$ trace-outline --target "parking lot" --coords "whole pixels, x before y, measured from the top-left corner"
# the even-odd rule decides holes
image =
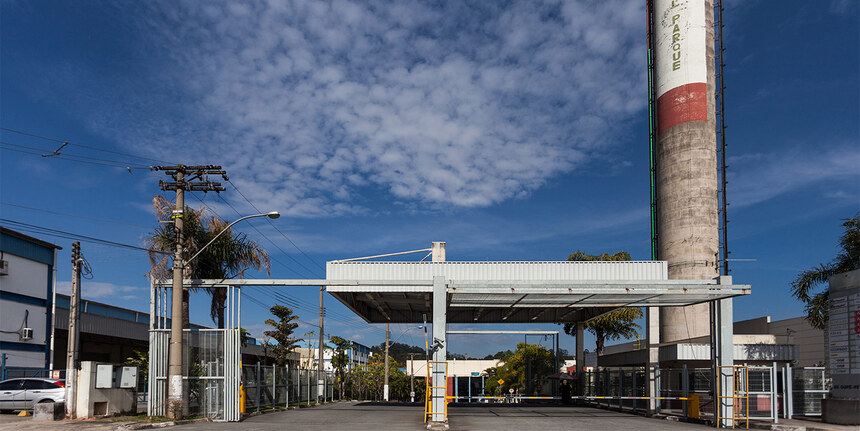
[[[528,407],[491,406],[471,407],[449,406],[449,423],[451,431],[498,431],[512,429],[520,431],[585,430],[648,430],[663,431],[693,429],[706,430],[706,426],[646,418],[625,413],[591,408],[542,406]],[[292,429],[313,430],[367,429],[372,430],[423,430],[422,406],[383,405],[376,403],[352,403],[342,402],[318,407],[266,414],[249,418],[240,423],[195,424],[181,426],[183,430],[209,431],[218,429],[281,430],[288,426]]]

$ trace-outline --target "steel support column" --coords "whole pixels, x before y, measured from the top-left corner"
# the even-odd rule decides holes
[[[734,412],[734,371],[730,366],[734,365],[733,350],[733,308],[732,299],[711,301],[711,338],[714,345],[711,351],[717,354],[712,357],[713,374],[718,380],[718,385],[714,388],[716,393],[715,399],[719,416],[724,418],[714,423],[718,427],[732,427]],[[721,276],[719,281],[731,283],[731,276]]]
[[[431,416],[430,422],[442,423],[446,420],[444,416],[446,391],[446,370],[447,342],[446,338],[447,320],[447,289],[444,277],[434,276],[433,281],[432,333],[433,362],[432,387],[432,411],[436,413]]]
[[[646,374],[646,393],[649,398],[646,415],[651,416],[659,412],[659,401],[655,398],[660,396],[660,388],[659,381],[656,375],[659,366],[660,320],[660,312],[658,307],[648,307],[646,310],[646,337],[647,359],[645,374]]]
[[[577,395],[581,396],[585,395],[585,363],[584,342],[585,322],[578,321],[576,324],[576,363],[577,391]],[[581,398],[577,400],[581,403]]]

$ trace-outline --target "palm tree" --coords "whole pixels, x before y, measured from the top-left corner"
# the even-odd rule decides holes
[[[242,278],[248,268],[260,269],[265,268],[268,277],[270,273],[270,263],[267,252],[244,234],[227,231],[206,248],[196,259],[186,265],[184,277],[200,279],[221,279]],[[147,275],[159,279],[171,278],[171,271],[168,265],[176,243],[176,235],[172,220],[174,205],[161,196],[156,196],[153,200],[156,216],[160,224],[145,241],[147,248],[151,249],[149,256],[151,268]],[[183,258],[188,259],[229,225],[228,221],[209,214],[206,207],[196,210],[186,206],[184,214],[184,231]],[[205,289],[211,296],[210,316],[221,330],[224,326],[224,312],[228,289],[219,287]],[[188,289],[183,290],[184,328],[188,328]]]
[[[814,294],[817,287],[825,284],[831,276],[860,268],[860,211],[852,218],[843,221],[844,232],[840,239],[841,252],[829,263],[819,265],[801,272],[791,284],[791,294],[804,303],[810,325],[819,329],[824,329],[828,320],[829,288]]]
[[[639,336],[638,330],[642,328],[635,321],[644,316],[642,308],[628,307],[622,307],[587,322],[585,328],[595,334],[596,340],[596,351],[599,356],[604,352],[605,341],[610,340],[627,339]],[[581,251],[575,251],[567,257],[567,261],[631,261],[632,257],[625,251],[620,251],[613,254],[604,253],[600,255],[590,255]],[[569,335],[576,335],[575,323],[568,323],[563,326],[565,332]]]

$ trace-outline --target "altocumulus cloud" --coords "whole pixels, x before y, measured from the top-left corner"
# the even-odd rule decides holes
[[[168,53],[153,66],[160,69],[159,79],[176,82],[151,105],[141,102],[133,109],[139,129],[133,133],[161,153],[181,141],[180,157],[221,162],[253,201],[290,210],[292,216],[365,212],[368,196],[381,190],[398,200],[430,206],[480,207],[527,195],[553,177],[568,172],[611,148],[613,124],[630,120],[644,106],[644,5],[640,0],[561,2],[466,2],[332,1],[178,2],[146,2],[134,6],[135,19],[150,51]],[[129,138],[127,123],[105,118],[93,123],[105,133]]]

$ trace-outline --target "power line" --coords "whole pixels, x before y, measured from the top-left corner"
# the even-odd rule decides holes
[[[103,219],[83,216],[59,212],[38,208],[4,202],[0,202],[0,205],[4,205],[14,207],[30,210],[71,217],[95,221],[111,223],[144,228],[148,229],[152,227],[150,226],[140,225],[129,223],[112,220]]]
[[[116,163],[110,163],[96,162],[84,160],[80,160],[72,157],[78,157],[76,156],[55,155],[50,157],[52,159],[61,159],[63,160],[94,165],[104,166],[121,168],[129,170],[134,169],[148,169],[148,167],[132,167],[124,164]],[[0,147],[0,150],[10,151],[43,157],[42,153],[4,147]],[[0,142],[0,145],[12,145],[22,147],[22,146]]]
[[[318,266],[325,272],[325,267],[315,260],[309,256],[302,250],[289,238],[273,223],[270,220],[269,223],[291,244],[303,255],[309,260],[314,263]],[[227,181],[245,200],[250,205],[256,210],[260,213],[260,211],[245,195],[234,183],[228,179]]]
[[[303,268],[311,275],[311,279],[315,275],[315,271],[309,268],[299,261],[293,257],[279,246],[270,238],[266,235],[261,232],[257,227],[252,224],[251,226],[262,236],[275,246],[280,251],[291,260]],[[219,194],[218,198],[230,207],[238,215],[242,214],[231,204]],[[275,225],[269,220],[268,220],[273,227]],[[257,212],[261,211],[255,207],[254,207]],[[301,274],[297,271],[293,270],[297,274]],[[228,183],[232,184],[229,180]],[[301,276],[307,276],[306,274]]]
[[[92,150],[126,156],[143,160],[147,160],[161,163],[174,164],[174,163],[161,160],[118,151],[108,150],[92,146],[80,144],[72,143],[68,141],[51,138],[27,132],[4,127],[0,127],[0,130],[6,131],[22,135],[73,146],[75,146]]]
[[[277,248],[285,255],[293,260],[298,264],[301,265],[301,263],[297,261],[288,254],[275,243],[267,236],[260,231],[253,223],[249,225],[259,234]],[[307,275],[301,273],[275,258],[269,255],[270,260],[274,261],[301,277],[307,277]],[[220,218],[225,219],[225,217],[221,216],[214,208],[206,204],[200,197],[193,193],[190,194],[202,204]],[[239,215],[241,216],[237,209],[224,199],[218,194],[219,198]],[[313,276],[309,277],[313,279]]]
[[[51,236],[69,239],[77,239],[81,241],[90,242],[115,247],[132,249],[169,255],[171,253],[112,241],[69,232],[45,227],[16,221],[4,218],[0,218],[0,222],[10,224],[14,226],[18,229],[25,230]]]
[[[62,154],[55,150],[46,149],[11,143],[10,142],[0,141],[0,144],[26,149],[42,151],[41,157],[50,158],[62,156],[90,160],[113,163],[125,165],[137,165],[136,167],[143,169],[144,168],[149,168],[149,166],[141,163],[121,160],[104,159],[73,154]]]

